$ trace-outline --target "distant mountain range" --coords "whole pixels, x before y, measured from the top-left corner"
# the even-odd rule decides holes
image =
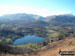
[[[29,20],[27,21],[32,20],[44,20],[45,18],[41,16],[31,14],[19,13],[17,14],[12,14],[4,15],[0,17],[1,18],[4,20],[4,19],[7,20],[7,19],[10,20]]]
[[[47,18],[48,19],[44,20],[52,25],[57,26],[65,26],[63,27],[68,26],[70,25],[71,27],[72,25],[75,26],[75,16],[74,15],[70,15],[66,14],[64,15],[52,16],[47,17]]]
[[[66,25],[71,25],[75,26],[75,16],[73,15],[68,14],[60,15],[55,15],[46,17],[38,16],[40,15],[27,14],[23,13],[19,13],[17,14],[11,14],[0,16],[0,24],[12,25],[13,26],[22,25],[26,27],[43,27],[51,25],[56,26],[66,26],[64,25],[68,26]]]

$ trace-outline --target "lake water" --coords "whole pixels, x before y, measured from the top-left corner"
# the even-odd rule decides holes
[[[23,38],[16,39],[13,43],[13,45],[19,45],[29,43],[39,43],[44,41],[45,39],[46,38],[36,36],[34,35],[26,35],[28,36],[24,36]]]

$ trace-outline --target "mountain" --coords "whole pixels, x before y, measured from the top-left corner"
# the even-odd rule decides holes
[[[38,15],[30,14],[28,15],[32,17],[36,20],[44,20],[47,19],[43,17]]]
[[[44,20],[46,18],[43,17],[38,15],[33,15],[33,14],[18,13],[18,14],[8,14],[8,15],[4,15],[0,17],[0,24],[6,24],[6,25],[17,26],[17,25],[25,26],[25,27],[40,27],[40,25],[41,25],[41,28],[43,25],[46,25],[45,21]],[[39,24],[41,24],[39,25]]]
[[[64,26],[62,27],[69,26],[75,26],[75,16],[74,15],[70,15],[66,14],[65,15],[61,15],[55,16],[57,15],[51,16],[46,17],[46,20],[44,20],[50,24],[50,25],[59,26]]]
[[[43,17],[38,15],[30,14],[23,13],[19,13],[17,14],[9,14],[1,16],[0,17],[0,24],[4,24],[14,26],[21,25],[27,27],[44,27],[52,25],[55,26],[59,26],[64,27],[67,26],[65,27],[70,26],[75,26],[75,16],[70,14],[59,15],[55,15],[46,17]]]
[[[41,16],[32,14],[20,13],[16,14],[9,14],[1,16],[0,19],[1,21],[1,19],[5,20],[9,19],[7,20],[29,20],[27,21],[32,20],[44,20],[45,18]]]

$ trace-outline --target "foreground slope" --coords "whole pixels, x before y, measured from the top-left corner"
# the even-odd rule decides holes
[[[29,54],[19,55],[7,54],[1,53],[0,56],[60,56],[59,53],[59,49],[61,49],[63,51],[75,51],[75,43],[74,45],[75,41],[75,38],[69,38],[71,39],[66,39],[55,42],[47,44],[49,45],[41,48],[43,49],[41,50],[44,50],[36,54]]]

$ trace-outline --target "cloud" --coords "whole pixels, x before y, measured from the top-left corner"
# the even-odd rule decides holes
[[[71,12],[65,11],[55,11],[51,12],[49,12],[47,13],[48,17],[50,15],[57,15],[68,14],[73,14]]]
[[[51,11],[48,9],[40,9],[32,8],[28,8],[20,6],[13,6],[7,5],[9,6],[0,6],[0,15],[8,14],[21,13],[22,13],[35,14],[46,17],[46,16],[55,15],[66,14],[70,14],[70,12],[64,11]]]

